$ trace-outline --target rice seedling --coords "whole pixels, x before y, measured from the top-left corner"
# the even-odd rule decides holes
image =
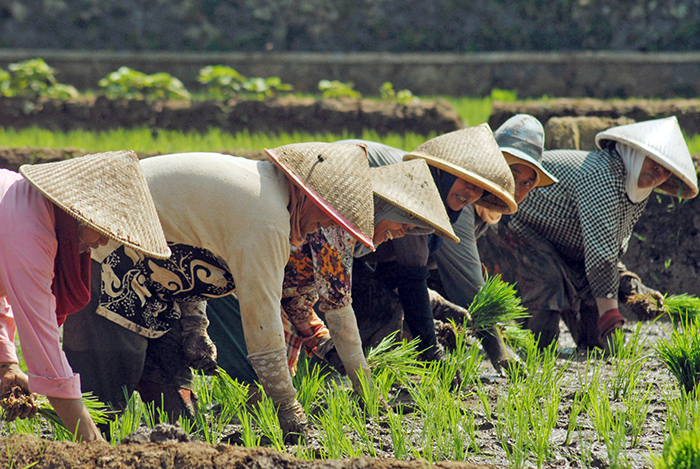
[[[319,439],[327,455],[332,459],[339,459],[345,457],[354,457],[362,455],[356,449],[346,433],[344,423],[348,417],[352,414],[351,401],[346,390],[340,388],[334,381],[324,392],[324,400],[326,405],[321,412],[312,417],[316,422],[319,427]]]
[[[629,467],[629,461],[627,455],[627,448],[625,440],[626,434],[626,413],[622,410],[614,408],[604,387],[602,388],[592,388],[589,393],[590,403],[589,412],[598,436],[605,444],[607,453],[609,466],[612,468],[624,468]]]
[[[139,428],[146,412],[146,406],[136,392],[125,396],[127,400],[124,410],[120,413],[120,418],[109,421],[110,439],[110,443],[114,445],[122,441],[128,435]]]
[[[630,392],[623,398],[623,404],[625,408],[625,413],[627,421],[626,431],[630,439],[630,446],[635,447],[639,443],[639,439],[643,432],[646,421],[648,409],[650,404],[650,397],[653,393],[653,387],[649,383],[645,388],[637,389]]]
[[[408,450],[407,446],[408,442],[407,437],[407,431],[403,425],[403,408],[399,405],[396,410],[396,412],[390,410],[387,414],[390,433],[393,449],[394,458],[401,460],[411,454]]]
[[[320,391],[324,384],[325,380],[329,373],[324,373],[321,367],[315,366],[311,366],[309,361],[303,353],[297,367],[297,371],[293,379],[294,386],[297,391],[297,400],[300,402],[306,413],[310,413],[312,409],[318,402],[321,395]]]
[[[418,347],[419,340],[415,339],[409,342],[405,341],[395,341],[396,333],[392,333],[386,337],[375,347],[370,349],[366,355],[367,361],[371,369],[376,370],[390,370],[395,376],[397,381],[404,383],[410,381],[410,376],[422,376],[426,373],[425,364],[418,359],[419,354]]]
[[[613,338],[612,347],[613,351],[610,363],[612,364],[613,372],[613,376],[610,385],[613,400],[617,400],[629,394],[636,386],[639,380],[643,378],[641,371],[645,357],[642,353],[644,348],[643,334],[641,334],[642,323],[638,322],[634,331],[630,338],[626,340],[624,332],[620,330],[616,331]]]
[[[205,132],[183,132],[161,129],[154,133],[149,127],[131,129],[118,129],[96,132],[77,130],[66,132],[57,132],[38,128],[20,129],[0,128],[0,136],[7,147],[19,147],[79,148],[91,152],[98,152],[119,149],[131,149],[138,152],[162,154],[193,151],[256,150],[261,151],[265,148],[274,148],[285,144],[316,141],[329,142],[358,137],[345,132],[339,134],[294,132],[290,133],[250,133],[248,129],[232,134],[215,127]],[[374,141],[409,151],[415,148],[434,135],[425,136],[417,134],[394,134],[380,135],[375,131],[367,130],[359,137],[365,140]]]
[[[700,314],[700,299],[691,295],[685,294],[681,294],[679,295],[673,295],[665,297],[663,308],[672,318],[678,318],[693,319]]]
[[[479,347],[471,346],[467,340],[468,332],[463,328],[454,327],[456,334],[455,349],[450,353],[461,373],[462,378],[464,383],[474,383],[478,381],[479,369],[483,360]]]
[[[260,386],[261,398],[253,410],[253,414],[256,422],[260,428],[263,435],[269,439],[275,449],[281,452],[285,452],[284,435],[278,420],[276,407],[272,401],[263,391],[262,386]]]
[[[233,412],[227,408],[225,412],[216,412],[217,402],[214,397],[214,387],[211,383],[212,379],[200,372],[194,374],[194,385],[195,391],[199,397],[198,410],[195,415],[195,421],[198,433],[202,438],[206,442],[213,445],[219,444],[222,440],[224,428],[230,423],[234,416]],[[217,391],[221,391],[220,387]]]
[[[488,331],[495,327],[517,324],[518,320],[527,317],[526,309],[522,306],[513,286],[501,280],[501,275],[495,275],[487,278],[485,283],[477,293],[468,309],[471,315],[473,331]]]
[[[524,365],[526,373],[513,374],[508,390],[498,395],[497,402],[499,420],[496,425],[498,437],[503,448],[509,456],[510,464],[522,467],[530,455],[540,468],[552,453],[551,433],[556,424],[561,397],[560,392],[565,366],[557,366],[554,345],[541,351],[536,347],[528,351]]]
[[[663,338],[656,343],[655,348],[657,354],[688,394],[692,391],[700,380],[700,319],[682,319],[679,324],[675,325],[669,339]]]
[[[664,394],[667,410],[665,429],[666,434],[669,435],[679,431],[690,430],[696,427],[700,427],[700,389],[696,387],[690,392],[686,392],[684,388],[679,389],[677,383],[672,383],[672,385],[665,389]]]
[[[652,455],[650,459],[655,469],[694,469],[700,467],[700,427],[696,426],[694,429],[678,431],[668,437],[664,444],[661,456]]]
[[[245,407],[241,407],[237,412],[237,417],[241,426],[241,438],[245,447],[256,447],[260,445],[261,437],[254,427],[252,416],[247,411]]]

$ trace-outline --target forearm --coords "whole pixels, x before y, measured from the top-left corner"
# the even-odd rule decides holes
[[[74,432],[79,440],[88,441],[103,440],[103,438],[89,414],[81,399],[66,399],[48,396],[48,400],[69,431]]]
[[[606,312],[612,309],[618,309],[618,302],[617,298],[597,298],[595,299],[599,314],[600,317]]]

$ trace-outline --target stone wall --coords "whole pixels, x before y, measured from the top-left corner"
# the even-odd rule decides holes
[[[672,53],[592,52],[570,53],[532,53],[518,52],[457,54],[437,53],[395,54],[365,53],[186,53],[164,52],[107,52],[0,49],[0,67],[6,68],[10,63],[40,57],[57,70],[57,80],[85,89],[98,89],[97,81],[123,65],[147,73],[167,72],[183,81],[189,90],[196,90],[198,85],[196,80],[199,70],[208,65],[222,64],[230,66],[247,76],[279,76],[285,83],[291,83],[298,92],[317,93],[318,80],[327,79],[354,82],[357,90],[367,95],[378,95],[382,82],[391,81],[396,89],[409,89],[418,95],[486,96],[495,88],[517,91],[520,98],[545,96],[568,97],[624,98],[629,97],[654,98],[695,97],[700,95],[700,52]]]
[[[600,50],[631,51],[692,51],[700,49],[700,1],[696,0],[438,0],[49,0],[3,0],[0,4],[0,46],[7,48],[39,48],[82,50],[193,51],[353,51],[388,52],[561,51]]]

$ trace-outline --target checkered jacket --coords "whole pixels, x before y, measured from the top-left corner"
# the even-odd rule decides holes
[[[587,277],[594,297],[616,298],[619,284],[619,275],[616,265],[626,250],[634,226],[640,217],[646,205],[646,200],[636,204],[630,201],[624,188],[626,170],[620,156],[614,148],[591,152],[568,150],[545,151],[542,164],[557,177],[560,182],[531,192],[511,220],[511,227],[522,235],[526,226],[551,242],[565,261],[584,262]]]

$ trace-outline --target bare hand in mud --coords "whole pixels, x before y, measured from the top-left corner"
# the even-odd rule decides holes
[[[635,294],[630,296],[627,300],[626,304],[640,321],[646,321],[654,319],[660,316],[666,312],[663,307],[663,296],[659,297],[648,294]]]
[[[39,409],[35,399],[35,395],[26,392],[18,386],[13,386],[8,393],[4,394],[4,398],[0,400],[0,406],[4,411],[4,420],[11,422],[18,418],[23,419],[30,419],[35,416]]]

